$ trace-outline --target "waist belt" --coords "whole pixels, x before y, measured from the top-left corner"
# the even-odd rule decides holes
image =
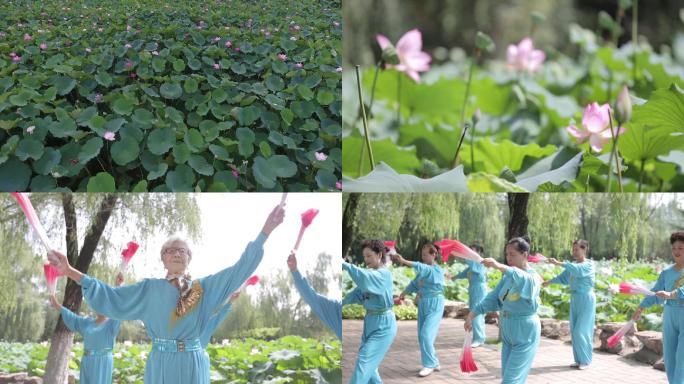
[[[536,312],[524,313],[515,313],[507,311],[502,311],[501,313],[501,317],[504,318],[523,318],[535,316],[538,314]]]
[[[87,350],[89,349],[84,350],[84,356],[102,356],[111,355],[112,351],[112,348],[105,348],[101,349],[97,349]]]
[[[593,289],[589,289],[587,290],[571,290],[570,292],[573,294],[584,294],[593,293]]]
[[[202,349],[201,343],[199,339],[178,340],[168,339],[162,339],[154,338],[153,341],[153,349],[162,352],[188,352],[200,350]]]
[[[424,298],[430,298],[434,297],[443,296],[443,293],[438,291],[434,292],[425,292],[421,293],[421,297]]]
[[[684,307],[684,299],[671,299],[665,301],[665,306],[676,307]]]
[[[371,315],[382,315],[393,312],[391,306],[390,308],[372,309],[366,309],[366,316]]]

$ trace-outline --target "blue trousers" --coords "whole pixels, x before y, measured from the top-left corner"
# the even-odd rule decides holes
[[[596,303],[594,292],[591,291],[586,293],[572,293],[570,305],[570,327],[572,342],[574,361],[581,365],[587,365],[592,362],[593,340],[595,323]]]
[[[669,384],[684,384],[684,307],[669,306],[665,304],[663,316],[663,351],[665,367]]]
[[[486,339],[485,328],[485,313],[474,317],[472,324],[473,330],[473,343],[484,343]],[[475,284],[469,285],[468,291],[469,295],[469,308],[473,308],[477,304],[485,298],[487,292],[485,283]]]
[[[502,317],[501,322],[501,333],[503,341],[503,345],[501,358],[502,366],[502,384],[524,384],[531,367],[539,345],[541,330],[540,321],[537,315],[514,317]]]
[[[439,325],[444,313],[444,297],[440,295],[429,297],[422,297],[419,302],[418,309],[418,336],[421,354],[421,359],[423,367],[432,368],[438,367],[440,364],[435,351],[434,345],[439,329]]]
[[[397,332],[397,327],[394,312],[390,312],[380,315],[367,315],[364,319],[364,329],[354,372],[349,383],[356,384],[365,384],[369,383],[376,384],[382,383],[378,370],[379,366],[390,347]]]

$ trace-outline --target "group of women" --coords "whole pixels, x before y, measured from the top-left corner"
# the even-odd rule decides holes
[[[174,237],[166,241],[161,248],[161,257],[168,274],[164,279],[149,278],[132,285],[122,286],[123,278],[119,276],[116,287],[112,287],[99,280],[73,268],[64,254],[54,251],[48,255],[50,262],[66,276],[80,284],[83,295],[90,307],[99,314],[96,319],[77,316],[60,305],[55,298],[51,298],[53,305],[61,311],[63,319],[68,328],[83,334],[85,351],[81,364],[81,384],[104,384],[112,382],[112,349],[122,320],[142,320],[152,343],[152,349],[147,358],[144,382],[151,384],[198,384],[209,383],[209,357],[205,350],[212,334],[230,311],[230,304],[237,296],[238,289],[253,273],[263,258],[263,245],[273,230],[284,221],[284,209],[282,205],[277,205],[270,214],[257,238],[249,243],[241,257],[234,265],[207,277],[193,280],[186,272],[192,257],[192,251],[184,240]],[[288,258],[288,266],[292,273],[296,288],[315,313],[341,338],[341,302],[316,294],[297,269],[296,257],[293,251]]]
[[[573,262],[564,262],[551,258],[547,261],[563,268],[563,272],[546,282],[528,263],[531,242],[525,237],[517,237],[508,241],[505,249],[506,265],[487,257],[480,263],[466,260],[467,268],[454,278],[467,278],[469,282],[469,312],[464,325],[465,330],[473,333],[473,348],[485,342],[484,314],[498,310],[500,322],[502,383],[525,383],[539,345],[541,329],[538,313],[540,289],[553,283],[568,285],[571,292],[570,309],[570,325],[574,363],[569,366],[583,370],[588,368],[592,361],[596,305],[594,292],[595,272],[593,261],[587,258],[589,243],[584,240],[575,240],[572,249]],[[415,278],[400,295],[400,299],[411,293],[417,293],[418,305],[418,330],[422,367],[418,375],[423,377],[441,369],[434,346],[444,308],[444,272],[437,263],[438,249],[432,244],[423,245],[421,252],[421,262],[407,260],[386,248],[381,240],[366,240],[361,245],[366,268],[362,268],[343,262],[343,269],[347,271],[356,285],[355,289],[343,298],[343,304],[356,303],[363,304],[366,310],[362,339],[351,382],[355,384],[382,383],[378,368],[396,335],[397,327],[393,311],[393,287],[392,274],[386,267],[391,257],[395,262],[415,269]],[[684,384],[684,230],[671,233],[670,240],[674,264],[661,272],[653,290],[656,295],[646,297],[632,318],[638,320],[643,309],[656,304],[664,304],[663,351],[667,376],[670,383]],[[485,267],[500,270],[503,276],[494,289],[487,293]],[[478,253],[483,254],[482,248],[473,247]]]

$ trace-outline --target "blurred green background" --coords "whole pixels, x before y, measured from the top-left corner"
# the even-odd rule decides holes
[[[344,33],[343,39],[345,67],[351,64],[373,65],[380,53],[374,38],[376,34],[384,34],[395,43],[409,29],[418,28],[422,31],[424,46],[429,53],[440,47],[448,48],[461,47],[472,52],[475,33],[479,30],[489,34],[497,44],[496,58],[504,58],[507,45],[518,42],[530,33],[532,25],[530,14],[533,10],[544,15],[547,19],[534,34],[535,45],[549,52],[555,50],[568,54],[577,47],[569,43],[569,24],[576,23],[587,29],[599,32],[599,12],[604,11],[615,19],[619,0],[399,0],[344,0],[343,5]],[[672,46],[684,56],[684,0],[641,0],[638,7],[639,35],[647,39],[657,52]],[[620,39],[620,46],[631,39],[631,10],[627,10],[621,23],[624,33]],[[596,34],[608,38],[608,34],[604,31]]]

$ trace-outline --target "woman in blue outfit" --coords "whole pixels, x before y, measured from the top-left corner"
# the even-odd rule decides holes
[[[211,323],[212,317],[228,298],[255,271],[263,256],[263,245],[272,231],[283,221],[284,211],[280,204],[270,214],[257,238],[249,244],[237,263],[213,275],[194,280],[186,273],[192,254],[187,242],[178,238],[171,238],[162,246],[161,256],[168,275],[163,279],[145,279],[135,285],[113,288],[71,267],[65,255],[59,252],[49,252],[50,262],[64,274],[81,285],[83,294],[91,308],[107,316],[123,320],[142,320],[153,343],[152,350],[147,359],[144,382],[148,384],[209,384],[209,360],[202,346],[200,338]]]
[[[342,303],[337,300],[330,299],[315,292],[308,282],[297,269],[297,261],[295,251],[291,251],[287,261],[288,268],[290,269],[295,285],[302,299],[310,306],[312,310],[336,335],[341,340],[342,338]]]
[[[595,322],[596,302],[594,291],[595,279],[595,270],[593,261],[586,258],[589,247],[589,243],[585,240],[577,240],[573,242],[572,254],[575,262],[561,262],[553,258],[548,259],[549,263],[563,267],[564,271],[552,279],[544,282],[543,285],[558,284],[569,285],[571,290],[570,309],[570,325],[574,362],[571,367],[582,370],[588,368],[592,361],[593,342]]]
[[[418,305],[418,336],[421,354],[421,360],[423,367],[419,372],[419,376],[424,377],[429,375],[434,371],[440,371],[440,364],[434,346],[444,311],[444,272],[441,267],[437,265],[436,260],[438,252],[435,246],[431,244],[425,244],[421,249],[421,262],[406,261],[400,254],[392,254],[392,259],[399,264],[414,268],[416,274],[414,278],[399,296],[403,300],[406,294],[417,293],[421,296]]]
[[[64,324],[70,331],[80,333],[83,338],[84,350],[80,365],[79,383],[84,384],[112,384],[113,358],[112,352],[121,324],[120,320],[110,319],[98,312],[95,318],[77,315],[61,305],[57,300],[54,294],[50,294],[50,301],[54,308],[60,311]],[[120,273],[117,277],[117,287],[123,283],[123,277]]]
[[[482,262],[486,267],[498,269],[503,273],[503,277],[496,287],[479,303],[472,308],[467,318],[464,326],[467,332],[472,330],[472,323],[475,316],[493,311],[500,311],[500,330],[503,343],[501,356],[502,374],[502,384],[521,384],[525,382],[539,345],[541,329],[540,322],[537,312],[539,304],[539,296],[542,279],[527,263],[530,247],[528,240],[518,237],[510,240],[506,247],[506,258],[508,265],[504,265],[491,258],[486,258]]]
[[[675,264],[663,270],[660,274],[652,291],[656,292],[656,296],[648,296],[641,302],[640,306],[633,316],[634,321],[638,321],[644,308],[657,304],[664,304],[663,319],[663,354],[666,373],[670,384],[684,384],[684,231],[678,231],[671,234],[670,240],[673,257]]]
[[[366,310],[362,338],[354,371],[350,381],[351,384],[382,383],[378,370],[380,364],[391,345],[397,332],[397,328],[395,316],[392,310],[393,302],[393,285],[392,274],[386,267],[388,250],[380,240],[367,240],[362,243],[363,256],[367,268],[360,268],[345,262],[341,266],[347,271],[357,287],[344,297],[342,304],[363,304]]]
[[[468,302],[469,308],[473,308],[478,303],[484,299],[487,293],[487,282],[486,269],[483,264],[467,259],[463,259],[468,267],[456,275],[453,279],[467,279],[469,284],[468,287]],[[476,348],[482,345],[486,339],[484,314],[480,314],[473,318],[473,340],[472,347]],[[478,245],[473,245],[469,247],[480,255],[484,255],[484,249]]]

